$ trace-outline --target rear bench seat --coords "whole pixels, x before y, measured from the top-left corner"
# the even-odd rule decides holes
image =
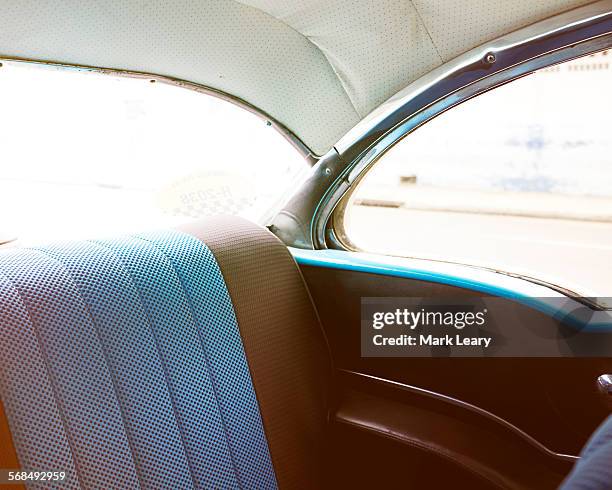
[[[57,484],[58,488],[321,488],[321,457],[328,402],[327,396],[331,367],[326,342],[301,274],[285,246],[270,232],[238,218],[220,216],[175,231],[141,234],[114,240],[90,241],[0,252],[0,392],[10,433],[0,430],[5,454],[16,454],[21,469],[67,471],[68,483]]]

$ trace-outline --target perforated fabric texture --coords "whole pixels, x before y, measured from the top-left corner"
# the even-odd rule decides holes
[[[331,361],[325,338],[301,274],[287,248],[269,231],[237,217],[216,217],[185,226],[182,230],[199,238],[206,243],[215,256],[223,275],[233,303],[259,404],[278,483],[280,488],[322,488],[321,462],[328,405],[328,392],[331,375]]]
[[[288,2],[281,0],[239,0],[244,3],[261,9],[282,20],[304,35],[321,49],[334,69],[361,118],[365,116],[387,99],[427,72],[478,45],[553,15],[591,2],[587,0],[549,0],[536,2],[529,0],[313,0],[306,2]]]
[[[0,389],[5,412],[11,415],[12,440],[3,441],[3,448],[12,442],[19,457],[20,467],[24,469],[57,468],[67,473],[67,484],[56,485],[49,481],[49,488],[77,488],[76,472],[64,424],[64,418],[55,397],[43,347],[33,326],[31,318],[20,294],[12,282],[4,274],[0,273]],[[43,411],[38,407],[47,407]]]
[[[321,154],[331,147],[359,118],[331,67],[321,52],[301,34],[268,14],[232,0],[61,0],[3,0],[0,4],[0,55],[159,74],[202,84],[232,94],[263,110],[298,135],[313,152]]]
[[[482,43],[554,15],[588,3],[593,0],[383,0],[303,0],[296,2],[276,0],[113,0],[102,2],[91,0],[5,0],[0,3],[0,55],[152,73],[178,78],[212,87],[236,96],[259,108],[283,124],[296,135],[316,154],[323,154],[360,120],[387,99],[430,70]]]
[[[4,403],[14,439],[21,436],[25,439],[15,441],[20,461],[33,460],[55,462],[55,453],[66,453],[69,443],[77,479],[72,479],[70,484],[74,489],[80,485],[87,488],[110,488],[117,479],[124,480],[126,487],[139,488],[138,477],[131,453],[130,445],[124,428],[120,406],[115,395],[112,379],[96,329],[76,286],[67,271],[57,262],[38,252],[30,250],[9,250],[1,254],[0,273],[4,274],[18,292],[28,314],[44,357],[40,359],[7,357],[8,352],[3,352],[1,356],[9,362],[2,367],[7,377],[34,377],[31,388],[49,382],[60,412],[65,438],[61,438],[56,419],[46,405],[26,405],[30,390],[21,398],[14,397],[15,405],[13,410],[10,403]],[[40,449],[32,439],[37,434],[60,436],[50,440]],[[8,329],[4,335],[13,335],[12,330],[28,328],[27,324],[12,323],[1,327]],[[22,426],[14,417],[15,413],[25,412]],[[71,465],[63,466],[68,457],[62,454],[62,464],[56,467],[71,470]],[[44,380],[41,363],[49,374],[49,380]],[[31,456],[21,455],[24,448],[34,452]],[[13,393],[2,393],[3,400],[12,398]],[[50,428],[55,429],[54,434],[47,434]],[[8,308],[2,297],[2,308]],[[48,453],[40,453],[46,446]]]
[[[154,234],[141,235],[164,253],[175,269],[188,296],[192,312],[199,326],[199,330],[206,353],[217,399],[240,487],[256,489],[275,488],[276,484],[259,410],[233,306],[221,272],[213,255],[208,247],[190,235],[180,235],[176,232],[162,232]]]
[[[271,0],[243,0],[248,4],[260,8],[287,23],[303,34],[322,51],[338,76],[361,119],[392,95],[405,87],[408,83],[441,64],[443,60],[437,53],[435,47],[412,2],[404,0],[317,0],[294,5],[290,2]]]
[[[258,489],[277,487],[258,407],[232,305],[220,271],[211,252],[201,241],[177,231],[108,241],[70,243],[35,249],[18,249],[0,252],[0,305],[2,397],[21,467],[62,469],[70,473],[68,482],[58,488],[245,488]]]
[[[591,0],[548,0],[544,1],[518,0],[489,1],[485,0],[446,0],[442,1],[422,0],[412,0],[444,61],[447,61],[464,52],[483,43],[514,31],[538,21],[592,2]]]

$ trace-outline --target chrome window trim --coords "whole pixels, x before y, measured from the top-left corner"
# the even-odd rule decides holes
[[[544,20],[482,45],[452,60],[414,82],[384,103],[347,133],[314,167],[310,177],[273,221],[270,228],[287,244],[299,248],[324,249],[330,246],[352,250],[342,231],[342,217],[335,210],[348,200],[351,191],[371,166],[391,147],[421,125],[454,106],[486,91],[542,68],[612,47],[612,0],[601,0],[596,2]],[[332,216],[336,224],[331,228]]]
[[[289,247],[289,251],[298,265],[355,272],[442,284],[476,292],[489,296],[504,298],[524,305],[540,312],[574,329],[591,332],[612,332],[612,309],[598,304],[596,297],[580,296],[570,291],[530,278],[483,267],[426,259],[328,249],[324,250],[312,250]]]
[[[257,116],[277,131],[300,153],[310,166],[314,166],[319,159],[295,133],[261,109],[238,97],[215,88],[181,79],[152,73],[75,64],[16,57],[0,55],[0,68],[2,63],[11,62],[39,65],[64,70],[92,72],[112,76],[146,80],[170,85],[194,91],[215,97],[233,104]]]
[[[513,65],[503,59],[512,49],[541,41],[558,33],[571,29],[580,29],[612,14],[612,0],[603,0],[553,17],[506,35],[471,50],[461,55],[418,79],[390,98],[356,125],[334,145],[339,155],[347,160],[353,155],[361,154],[379,140],[376,134],[381,130],[387,131],[390,126],[389,119],[402,121],[416,114],[420,109],[409,105],[416,97],[436,87],[443,81],[462,72],[472,70],[481,63],[485,66],[490,65],[496,72]],[[449,94],[437,89],[431,98],[442,98]],[[488,55],[494,55],[491,63],[485,59]]]

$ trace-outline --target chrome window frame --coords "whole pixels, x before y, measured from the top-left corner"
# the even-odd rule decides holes
[[[315,249],[334,248],[344,250],[354,249],[343,230],[343,212],[351,193],[363,177],[385,152],[417,128],[445,111],[482,93],[543,68],[612,47],[612,0],[602,0],[544,20],[484,44],[450,61],[417,80],[388,100],[359,123],[316,163],[309,178],[272,222],[270,229],[287,244],[296,248]]]
[[[298,136],[283,124],[262,110],[243,99],[228,93],[203,84],[192,82],[178,78],[151,73],[120,69],[99,67],[87,65],[65,63],[61,62],[0,55],[0,69],[4,63],[22,63],[32,65],[40,65],[44,67],[62,70],[90,72],[118,77],[137,79],[170,85],[208,95],[223,100],[239,107],[253,114],[263,120],[281,134],[298,152],[310,166],[314,166],[319,159]]]

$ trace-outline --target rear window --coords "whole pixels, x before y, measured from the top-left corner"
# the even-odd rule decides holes
[[[69,70],[15,62],[4,62],[0,70],[0,104],[2,108],[0,123],[2,170],[0,177],[0,242],[15,237],[24,243],[70,238],[94,237],[170,226],[196,218],[217,214],[236,214],[265,225],[307,173],[309,166],[301,154],[279,133],[264,120],[240,107],[210,95],[163,83],[76,70]]]

